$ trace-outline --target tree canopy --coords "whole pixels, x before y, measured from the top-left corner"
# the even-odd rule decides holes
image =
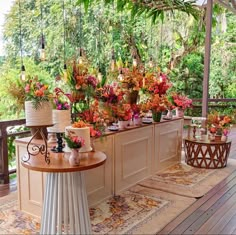
[[[1,97],[2,118],[4,107],[12,107],[15,111],[17,107],[17,100],[12,99],[7,89],[12,82],[19,80],[20,68],[21,67],[19,17],[21,18],[23,61],[25,65],[27,74],[32,75],[36,72],[52,83],[56,82],[55,77],[62,73],[64,63],[78,58],[81,50],[87,58],[90,67],[96,70],[100,69],[107,81],[113,79],[109,71],[112,55],[114,56],[117,63],[130,64],[134,55],[137,56],[139,63],[148,64],[151,57],[155,63],[155,66],[168,73],[176,89],[189,95],[193,98],[201,98],[202,90],[205,27],[205,11],[194,8],[192,4],[181,1],[162,1],[166,6],[171,6],[168,12],[166,8],[158,8],[151,4],[161,1],[135,1],[124,0],[113,2],[112,0],[98,1],[89,0],[65,1],[65,22],[63,22],[63,8],[62,1],[46,0],[28,0],[22,2],[21,16],[19,13],[19,4],[15,2],[6,18],[4,25],[4,35],[6,56],[1,61],[1,87],[0,91]],[[234,15],[215,5],[214,12],[214,24],[212,42],[212,56],[211,69],[210,92],[211,97],[236,97],[235,79],[236,64],[236,30],[234,26],[235,19]],[[40,61],[39,55],[41,44],[42,31],[45,37],[46,61]],[[192,10],[197,11],[198,21],[193,17]]]

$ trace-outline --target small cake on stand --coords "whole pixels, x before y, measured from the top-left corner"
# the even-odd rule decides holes
[[[49,128],[48,129],[49,133],[57,134],[56,135],[57,146],[52,149],[52,151],[57,152],[64,152],[63,149],[63,135],[65,131],[65,127],[71,124],[71,114],[70,110],[53,110],[53,120],[54,126]],[[55,143],[55,139],[54,134],[49,141],[51,144],[54,140]]]

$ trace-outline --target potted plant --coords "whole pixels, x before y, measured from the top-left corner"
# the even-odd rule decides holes
[[[184,115],[184,110],[188,108],[192,107],[192,99],[188,98],[187,96],[175,93],[173,93],[172,96],[173,103],[176,107],[176,116],[179,117],[183,117]]]
[[[208,128],[210,133],[213,134],[216,140],[221,140],[223,136],[223,140],[226,140],[233,122],[233,118],[228,115],[221,115],[217,112],[213,112],[207,115],[207,126]]]
[[[126,103],[118,103],[120,104],[112,105],[111,104],[112,116],[119,121],[118,122],[119,129],[123,129],[127,127],[129,123],[132,118],[132,112],[131,105]]]
[[[65,142],[66,140],[67,145],[71,150],[71,155],[70,153],[69,161],[70,165],[75,166],[80,164],[79,151],[79,150],[83,145],[84,147],[85,142],[83,138],[78,136],[74,135],[75,133],[68,131],[67,135],[64,136]]]
[[[156,94],[149,98],[146,103],[142,106],[144,110],[149,111],[147,110],[151,110],[152,112],[153,121],[158,122],[160,122],[162,116],[162,112],[166,110],[167,110],[167,106],[169,105],[169,102],[166,96],[164,95],[160,96],[159,94]]]

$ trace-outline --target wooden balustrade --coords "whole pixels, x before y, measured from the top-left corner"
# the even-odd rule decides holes
[[[18,119],[20,120],[0,121],[0,183],[7,184],[9,184],[9,175],[16,172],[16,169],[10,170],[9,171],[8,152],[8,137],[22,137],[28,135],[29,135],[30,131],[28,130],[24,131],[20,131],[12,133],[11,133],[6,130],[10,127],[14,127],[20,125],[24,125],[25,123],[25,119]]]
[[[236,99],[234,98],[215,99],[211,98],[212,99],[208,99],[208,106],[214,108],[226,108],[230,106],[236,108]],[[201,108],[202,106],[202,99],[192,99],[193,101],[193,108]],[[225,103],[223,104],[218,104],[220,103]],[[230,103],[232,104],[229,104]]]

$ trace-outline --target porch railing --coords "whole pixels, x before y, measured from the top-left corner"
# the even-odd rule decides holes
[[[227,98],[223,99],[208,99],[208,104],[209,112],[213,110],[217,110],[223,112],[224,112],[225,109],[230,109],[228,108],[236,109],[236,99],[234,98]],[[193,99],[193,107],[192,111],[191,111],[193,115],[191,116],[199,116],[199,114],[201,114],[202,103],[202,99]]]
[[[0,121],[0,183],[7,184],[9,184],[9,175],[15,173],[16,171],[16,169],[9,170],[8,151],[8,138],[11,137],[22,137],[28,135],[29,135],[30,131],[29,130],[21,131],[17,131],[12,133],[8,131],[8,128],[13,127],[26,124],[25,123],[25,119],[18,119],[20,120]]]

